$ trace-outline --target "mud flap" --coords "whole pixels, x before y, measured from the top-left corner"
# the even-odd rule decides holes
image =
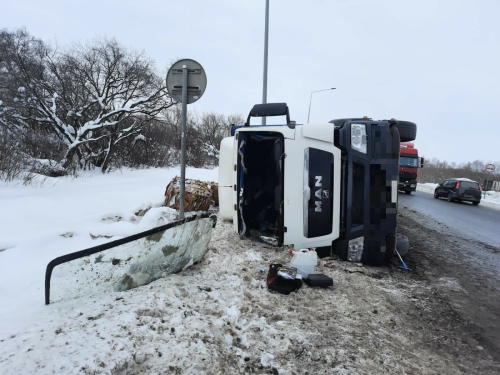
[[[162,277],[182,270],[188,266],[200,261],[206,252],[216,223],[216,216],[207,213],[180,220],[137,234],[101,245],[56,258],[47,265],[45,283],[45,304],[56,301],[64,301],[90,294],[118,292],[123,291],[147,284]]]

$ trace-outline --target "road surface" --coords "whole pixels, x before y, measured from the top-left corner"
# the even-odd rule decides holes
[[[496,210],[482,205],[474,206],[470,203],[466,202],[449,202],[445,199],[435,199],[432,194],[417,191],[412,193],[411,195],[399,194],[399,204],[435,220],[441,224],[445,224],[451,231],[464,238],[470,239],[475,242],[479,241],[495,248],[500,248],[500,210]]]
[[[450,317],[457,316],[465,322],[462,328],[486,350],[498,366],[500,362],[500,211],[486,207],[476,206],[466,203],[453,203],[434,198],[432,194],[417,192],[411,195],[399,194],[399,232],[406,234],[410,240],[410,251],[407,262],[413,269],[413,278],[425,280],[433,288],[450,307],[449,311]]]

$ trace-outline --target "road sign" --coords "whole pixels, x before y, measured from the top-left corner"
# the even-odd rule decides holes
[[[485,170],[486,172],[491,173],[495,170],[495,166],[492,164],[488,164],[487,166],[486,164]]]
[[[196,102],[203,94],[206,88],[207,82],[207,78],[203,67],[196,61],[189,59],[184,59],[176,62],[168,71],[166,81],[167,89],[171,97],[177,102],[182,103],[182,117],[181,140],[181,172],[180,199],[179,218],[184,220],[185,175],[186,145],[186,139],[187,105]]]
[[[207,77],[203,68],[199,63],[191,59],[178,60],[169,70],[166,79],[167,89],[171,97],[177,102],[182,102],[183,74],[184,69],[187,69],[188,80],[187,85],[187,104],[191,104],[197,101],[203,94],[207,85]]]

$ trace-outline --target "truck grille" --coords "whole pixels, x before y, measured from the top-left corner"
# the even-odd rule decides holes
[[[415,179],[416,177],[417,176],[413,173],[409,172],[399,172],[400,179]]]

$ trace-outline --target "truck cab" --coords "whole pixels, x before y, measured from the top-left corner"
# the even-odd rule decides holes
[[[411,194],[411,192],[416,191],[417,182],[418,174],[418,167],[422,168],[424,165],[424,159],[418,157],[418,150],[414,146],[414,142],[401,142],[400,155],[399,182],[399,190],[403,191],[407,194]]]
[[[375,121],[368,118],[337,119],[329,122],[298,125],[291,121],[286,103],[256,104],[251,111],[245,124],[232,127],[231,136],[222,140],[220,150],[219,173],[220,218],[233,221],[234,230],[241,235],[251,236],[276,246],[288,246],[296,248],[315,248],[320,257],[337,254],[341,259],[373,265],[382,265],[386,258],[392,258],[395,244],[400,139],[396,120]],[[250,118],[264,116],[286,116],[286,125],[250,125]]]

